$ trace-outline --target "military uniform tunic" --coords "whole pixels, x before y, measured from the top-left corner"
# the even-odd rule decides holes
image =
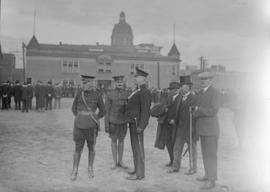
[[[107,93],[105,101],[106,114],[105,119],[105,127],[109,132],[111,138],[114,139],[118,139],[123,140],[126,134],[127,128],[127,118],[125,113],[128,100],[129,92],[126,90],[117,88]]]
[[[95,89],[91,89],[93,90],[85,91],[79,91],[75,97],[72,107],[72,111],[75,116],[74,124],[73,137],[74,140],[76,144],[76,151],[79,152],[82,150],[85,140],[87,141],[88,147],[91,152],[94,149],[98,126],[99,125],[95,122],[97,121],[105,115],[105,108],[103,100],[100,93]],[[93,119],[89,113],[90,109],[93,113],[95,120]],[[83,100],[82,94],[84,94],[86,105]],[[97,107],[99,111],[97,114],[95,113],[97,109]]]

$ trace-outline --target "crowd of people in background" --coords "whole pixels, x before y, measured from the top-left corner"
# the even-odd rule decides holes
[[[41,112],[46,110],[59,109],[61,108],[61,99],[63,96],[63,87],[61,83],[54,83],[54,85],[50,79],[48,82],[43,82],[38,80],[35,85],[32,84],[31,79],[27,79],[24,83],[17,80],[15,82],[7,81],[0,85],[0,95],[2,107],[1,110],[8,110],[12,109],[16,110],[20,110],[23,112],[29,112],[29,110],[33,110],[33,100],[35,100],[35,110]],[[11,105],[12,101],[12,97],[14,101],[14,109]]]

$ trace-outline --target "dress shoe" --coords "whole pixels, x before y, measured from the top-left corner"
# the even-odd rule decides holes
[[[112,171],[113,170],[117,168],[117,164],[113,163],[111,167]]]
[[[184,174],[186,175],[192,175],[196,173],[197,171],[197,169],[192,169],[194,168],[190,169],[189,170],[189,171]]]
[[[204,190],[208,190],[214,188],[215,186],[215,181],[211,180],[213,181],[206,181],[202,187],[200,189]]]
[[[124,169],[125,169],[129,168],[127,166],[122,163],[124,162],[120,162],[116,165]]]
[[[200,182],[208,181],[208,178],[205,176],[201,177],[196,178],[197,181],[202,181]]]
[[[165,165],[166,167],[170,167],[174,164],[171,162]]]
[[[89,169],[88,170],[88,178],[90,179],[94,178],[94,172],[92,168],[91,168]]]
[[[135,170],[133,171],[129,171],[128,173],[129,175],[133,175],[136,174]]]
[[[70,177],[71,181],[75,181],[77,178],[77,176],[78,172],[74,171],[71,173],[71,179]]]
[[[138,177],[135,175],[131,175],[125,178],[128,180],[142,180],[144,178],[142,177]]]
[[[174,168],[170,168],[167,172],[168,173],[174,173],[179,172],[179,169]]]

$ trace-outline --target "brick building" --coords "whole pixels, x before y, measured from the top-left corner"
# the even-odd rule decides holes
[[[174,44],[166,57],[160,54],[161,47],[153,44],[144,43],[137,45],[133,45],[133,34],[131,26],[126,21],[125,13],[121,11],[119,23],[115,24],[112,31],[111,40],[111,45],[101,45],[97,43],[96,45],[84,45],[64,44],[60,42],[59,44],[48,44],[40,43],[34,35],[26,47],[26,77],[32,77],[34,82],[38,80],[47,81],[51,79],[57,82],[62,81],[71,81],[76,84],[80,84],[80,74],[87,74],[96,76],[98,85],[102,87],[109,87],[111,84],[112,76],[122,74],[126,77],[128,86],[132,84],[132,78],[136,67],[143,69],[149,73],[149,86],[163,88],[168,87],[170,81],[178,79],[180,63],[180,54],[175,44]]]

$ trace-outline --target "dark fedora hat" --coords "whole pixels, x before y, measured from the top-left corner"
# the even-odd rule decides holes
[[[180,87],[180,83],[178,82],[170,82],[169,85],[168,89],[170,90],[175,89],[179,89]]]

